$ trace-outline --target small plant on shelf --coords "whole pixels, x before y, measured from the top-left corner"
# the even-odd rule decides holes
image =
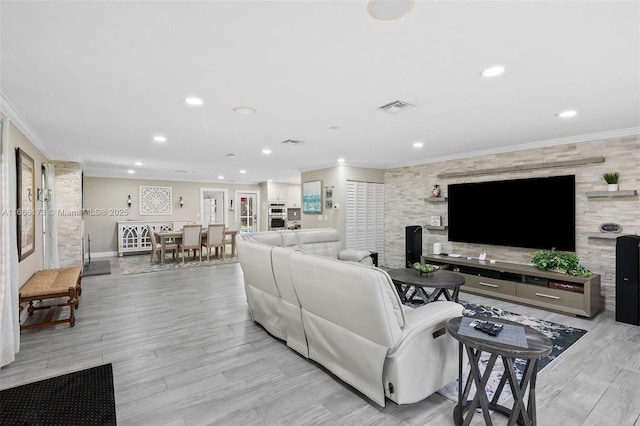
[[[553,249],[540,251],[534,253],[531,259],[532,262],[535,267],[544,271],[556,272],[568,275],[575,276],[587,277],[592,275],[592,272],[587,269],[583,266],[579,264],[579,257],[577,254],[562,252],[556,252],[554,247]]]
[[[617,172],[611,172],[609,173],[605,173],[603,174],[603,178],[607,184],[618,184],[619,177],[619,173]]]

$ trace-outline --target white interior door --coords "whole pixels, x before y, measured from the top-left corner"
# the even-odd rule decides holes
[[[229,227],[227,213],[228,189],[206,188],[200,188],[200,201],[201,205],[200,212],[200,221],[204,223],[223,223]]]

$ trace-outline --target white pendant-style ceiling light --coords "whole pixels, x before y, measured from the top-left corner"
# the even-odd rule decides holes
[[[415,4],[415,0],[369,0],[368,7],[368,12],[373,18],[381,20],[395,20],[403,17],[410,13]]]

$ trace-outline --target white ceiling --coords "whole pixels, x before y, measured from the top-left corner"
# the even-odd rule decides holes
[[[379,21],[367,14],[367,1],[49,1],[1,1],[0,6],[1,43],[0,84],[3,108],[51,159],[83,162],[87,176],[203,181],[248,182],[299,182],[299,172],[334,166],[341,156],[352,166],[386,168],[478,154],[637,133],[640,126],[640,1],[444,1],[417,1],[410,15],[395,21]],[[417,106],[391,116],[376,109],[397,99]],[[480,71],[498,63],[508,68],[502,76],[491,79],[480,77]],[[190,95],[202,97],[205,105],[191,108],[183,100]],[[253,115],[237,115],[231,109],[249,105],[258,111]],[[561,119],[555,115],[568,108],[579,111],[575,118]],[[280,144],[288,138],[306,142],[298,147]],[[156,133],[167,136],[163,145],[151,140]],[[425,143],[421,150],[411,147],[416,140]],[[274,151],[269,157],[260,153],[264,147]]]

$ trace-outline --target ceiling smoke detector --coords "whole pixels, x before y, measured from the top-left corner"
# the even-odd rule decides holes
[[[295,145],[299,145],[304,144],[304,141],[289,139],[288,139],[284,141],[283,140],[282,144]]]
[[[410,108],[415,107],[415,105],[403,101],[397,100],[392,102],[385,105],[379,107],[380,110],[390,114],[394,114],[402,110]]]

